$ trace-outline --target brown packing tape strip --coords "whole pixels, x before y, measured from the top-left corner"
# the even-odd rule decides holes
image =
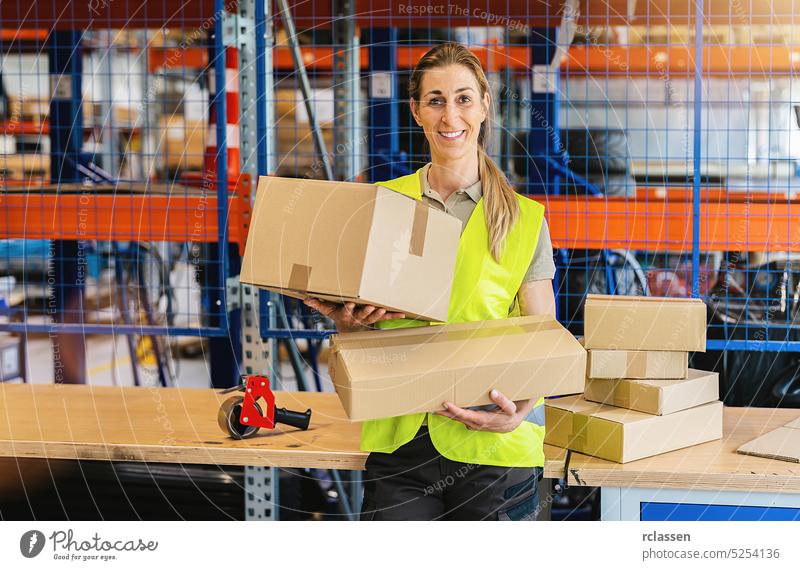
[[[583,453],[586,447],[589,416],[574,412],[572,415],[572,429],[569,440],[569,447]]]
[[[429,207],[421,201],[416,201],[413,220],[409,249],[409,254],[422,257],[424,249],[428,221]]]
[[[639,376],[643,375],[646,370],[647,360],[647,353],[632,351],[627,351],[626,372],[629,375]]]
[[[311,270],[310,266],[298,264],[293,264],[287,286],[288,289],[297,290],[307,290],[309,283]]]
[[[500,321],[495,325],[468,330],[448,330],[444,327],[426,327],[431,332],[388,339],[381,336],[383,331],[375,331],[368,339],[364,333],[356,339],[347,339],[340,336],[337,341],[339,351],[351,348],[367,349],[374,348],[387,348],[428,343],[459,341],[460,342],[482,338],[488,338],[564,329],[557,321],[548,320],[514,325]]]

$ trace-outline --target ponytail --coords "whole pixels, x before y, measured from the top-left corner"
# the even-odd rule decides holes
[[[482,186],[486,225],[488,230],[490,251],[495,261],[499,262],[503,252],[506,237],[519,218],[519,205],[515,191],[505,176],[481,145],[478,150],[479,156],[479,173]]]

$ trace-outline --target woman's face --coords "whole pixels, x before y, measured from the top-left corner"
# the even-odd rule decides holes
[[[489,96],[488,92],[481,97],[478,83],[471,71],[463,65],[452,65],[428,70],[422,76],[420,101],[411,100],[411,108],[418,125],[422,127],[431,149],[432,156],[436,158],[459,159],[471,153],[476,153],[480,128],[482,123],[486,118],[489,106]]]

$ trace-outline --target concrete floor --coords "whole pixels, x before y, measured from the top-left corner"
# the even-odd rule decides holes
[[[99,335],[86,338],[87,364],[87,383],[99,386],[134,386],[130,353],[124,336]],[[54,367],[52,345],[50,339],[45,337],[30,338],[27,344],[27,361],[28,381],[32,383],[52,383],[54,379]],[[177,385],[181,387],[210,387],[209,367],[204,357],[193,359],[176,359]],[[140,366],[139,371],[140,382],[144,385],[156,385],[158,379],[154,369],[148,366]]]
[[[126,337],[121,335],[90,335],[86,337],[87,365],[87,383],[99,386],[134,386],[131,358]],[[170,275],[170,284],[174,293],[176,317],[174,326],[185,327],[197,327],[202,309],[200,303],[200,290],[194,278],[194,268],[184,261],[178,261]],[[28,337],[26,361],[28,381],[32,383],[53,383],[55,375],[51,339],[46,335],[33,335]],[[173,363],[177,387],[204,388],[211,386],[209,354],[201,348],[193,358],[178,358],[179,351],[173,351],[174,358]],[[280,389],[296,391],[297,385],[293,371],[288,362],[282,362],[280,369],[281,378]],[[155,367],[140,364],[138,370],[141,385],[158,385],[158,375]],[[111,306],[91,312],[90,316],[101,322],[120,322]],[[321,366],[323,391],[333,391],[333,386],[327,374],[327,365],[322,361]],[[106,287],[113,287],[114,281],[113,271],[106,269],[100,279]],[[309,389],[316,389],[310,369],[306,365],[306,379]],[[171,344],[193,340],[185,338],[173,338]],[[37,314],[30,322],[44,322]],[[166,309],[166,304],[156,308],[162,314]],[[301,350],[305,347],[303,341],[299,341]]]
[[[125,337],[120,335],[98,335],[86,337],[87,357],[87,383],[98,386],[134,386],[131,358]],[[33,383],[51,384],[54,380],[54,366],[51,340],[45,336],[33,336],[28,339],[26,361],[28,382]],[[201,351],[197,357],[189,358],[176,358],[173,363],[176,374],[176,387],[197,388],[206,388],[211,386],[209,359],[207,351]],[[281,362],[281,390],[297,390],[297,384],[289,362]],[[141,384],[147,386],[157,384],[158,378],[154,367],[139,365],[139,376]],[[321,363],[323,392],[333,391],[333,386],[328,376],[326,363]],[[311,390],[315,388],[310,368],[306,365],[306,380]]]

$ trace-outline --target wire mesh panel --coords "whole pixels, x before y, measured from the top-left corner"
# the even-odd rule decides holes
[[[797,174],[797,139],[800,122],[794,76],[800,58],[796,35],[797,3],[791,0],[760,2],[492,2],[411,3],[356,2],[351,11],[358,30],[349,41],[327,43],[348,3],[290,5],[307,71],[318,89],[310,98],[323,135],[338,133],[347,115],[364,109],[342,148],[332,137],[326,147],[360,156],[360,136],[366,137],[366,150],[355,171],[357,179],[379,181],[414,172],[431,160],[431,150],[409,107],[409,73],[429,47],[448,41],[463,43],[478,56],[489,80],[492,103],[489,152],[518,190],[545,204],[556,264],[555,284],[559,319],[578,335],[583,332],[583,304],[586,293],[703,298],[708,307],[708,349],[705,365],[731,371],[727,363],[736,350],[778,352],[785,354],[751,358],[774,361],[769,367],[796,365],[798,292],[796,223],[792,212]],[[293,176],[321,176],[324,164],[302,111],[293,116],[285,112],[277,123],[277,137],[306,140],[306,152],[278,152],[278,171]],[[336,65],[328,72],[328,63],[341,48],[358,54],[361,87],[344,101],[336,96]],[[299,106],[303,98],[290,83],[288,92],[276,91],[277,105]],[[275,60],[297,71],[289,49],[281,51],[280,39]],[[303,172],[298,161],[305,154],[318,168]],[[738,394],[736,402],[757,401]],[[279,84],[298,75],[281,75]]]
[[[0,167],[2,182],[0,188],[0,273],[5,283],[0,331],[49,333],[63,353],[82,354],[84,334],[126,334],[134,362],[151,362],[158,366],[163,384],[170,335],[228,337],[229,331],[226,280],[238,271],[238,257],[245,240],[252,178],[241,173],[239,147],[238,66],[235,32],[223,27],[235,18],[235,4],[206,0],[186,4],[164,0],[131,7],[125,2],[42,2],[33,11],[24,2],[3,2],[0,23],[2,29]],[[84,364],[79,356],[66,375],[79,379]]]
[[[704,298],[709,308],[709,348],[797,352],[796,224],[792,215],[800,118],[794,79],[798,58],[795,2],[557,1],[463,1],[427,4],[345,0],[328,3],[274,1],[265,10],[269,17],[255,25],[270,42],[256,56],[269,59],[250,105],[240,105],[237,32],[249,25],[228,15],[237,8],[209,0],[183,5],[163,0],[132,11],[117,2],[78,4],[45,1],[32,13],[20,2],[3,3],[3,197],[3,272],[7,298],[26,299],[5,309],[4,329],[51,331],[54,314],[61,330],[129,331],[229,336],[225,279],[237,274],[246,228],[253,174],[379,182],[414,172],[431,160],[432,150],[410,111],[409,72],[432,45],[450,41],[465,44],[479,59],[488,79],[492,105],[485,135],[487,150],[518,191],[544,203],[555,261],[558,316],[575,334],[582,334],[584,297],[588,292]],[[260,110],[256,149],[239,137],[241,116],[251,117],[252,105]],[[67,299],[82,288],[81,305]],[[257,167],[242,168],[257,153]]]

